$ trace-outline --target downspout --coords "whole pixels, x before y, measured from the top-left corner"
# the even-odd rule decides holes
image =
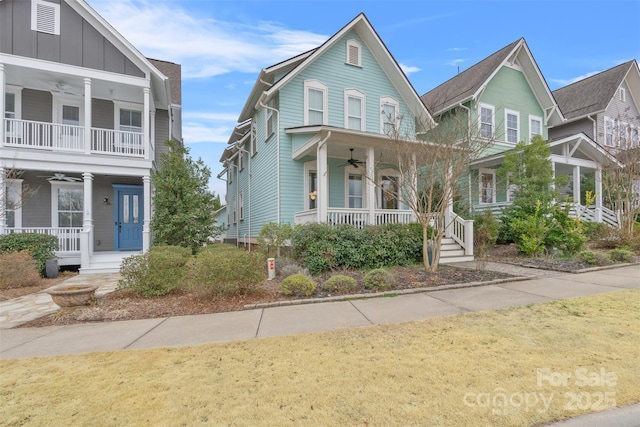
[[[593,125],[593,135],[592,139],[595,141],[597,141],[597,121],[590,116],[592,115],[587,115],[587,118],[592,121]]]
[[[266,91],[264,91],[258,102],[258,105],[263,108],[273,111],[277,115],[276,118],[276,174],[277,196],[276,194],[277,204],[277,223],[280,224],[281,219],[280,206],[281,202],[280,197],[280,114],[278,110],[263,103],[263,101],[266,96]],[[263,83],[269,84],[261,80],[259,80]]]
[[[247,180],[248,184],[248,204],[249,208],[248,213],[248,225],[249,237],[251,234],[251,212],[250,208],[251,204],[251,154],[241,146],[245,144],[236,145],[239,153],[248,153],[248,166],[247,164],[248,172],[248,176]],[[246,232],[245,234],[245,248],[246,246]],[[251,251],[251,247],[249,244],[249,252]]]

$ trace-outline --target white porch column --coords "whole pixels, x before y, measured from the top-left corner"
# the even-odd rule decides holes
[[[149,158],[153,159],[152,155],[155,156],[155,115],[156,115],[155,111],[151,111],[150,116],[150,134],[149,138],[150,138]],[[150,148],[153,147],[153,149]]]
[[[6,202],[7,194],[5,174],[6,174],[6,169],[0,165],[0,235],[4,234],[6,227]],[[2,127],[4,130],[4,125]]]
[[[375,189],[375,153],[373,147],[368,147],[366,157],[366,196],[369,218],[368,223],[373,226],[376,222],[375,215],[376,204]]]
[[[5,135],[6,127],[4,123],[5,117],[5,74],[4,65],[0,63],[0,114],[1,112],[0,121],[1,124],[0,129],[0,148],[4,145],[6,140]],[[5,217],[2,214],[1,217]]]
[[[581,192],[580,188],[580,166],[574,166],[573,171],[573,202],[579,205],[581,204],[580,195]]]
[[[317,148],[317,223],[327,223],[328,207],[328,175],[327,171],[328,167],[328,161],[327,144],[326,141],[320,143]]]
[[[143,223],[143,252],[147,252],[149,250],[151,242],[150,228],[151,216],[152,213],[151,208],[151,178],[148,174],[142,177],[143,181],[144,216]]]
[[[143,143],[145,155],[145,159],[150,159],[150,89],[145,87],[143,90],[143,114],[142,112],[143,120]]]
[[[602,189],[602,171],[599,165],[595,172],[595,214],[595,218],[596,222],[602,222],[602,208],[603,204]]]
[[[84,125],[84,150],[86,154],[91,154],[91,138],[92,116],[91,79],[89,78],[84,78],[84,110],[85,114]]]
[[[84,230],[88,232],[89,239],[88,240],[88,247],[81,247],[80,250],[89,255],[93,255],[94,227],[92,214],[93,196],[93,174],[86,172],[82,174],[84,187],[84,201],[83,226]]]

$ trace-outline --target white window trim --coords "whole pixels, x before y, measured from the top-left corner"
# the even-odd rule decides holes
[[[619,90],[619,100],[622,102],[626,102],[626,92],[625,88],[622,88],[622,86]]]
[[[238,167],[239,171],[245,170],[244,169],[245,165],[244,156],[244,149],[241,147],[238,152]]]
[[[617,121],[617,145],[621,148],[627,148],[630,142],[630,131],[631,127],[627,122]]]
[[[17,195],[16,199],[17,209],[5,209],[8,211],[14,211],[14,228],[22,228],[22,187],[23,179],[8,179],[5,183],[5,205],[9,198],[9,194],[13,193]]]
[[[143,130],[144,122],[144,108],[143,104],[119,101],[113,101],[114,107],[114,127],[116,130],[120,130],[120,111],[121,109],[137,111],[141,112],[141,119],[142,117],[141,127]]]
[[[228,167],[227,172],[228,176],[227,180],[228,184],[232,184],[233,182],[233,175],[234,161],[232,160]]]
[[[495,134],[495,107],[492,105],[481,103],[479,103],[478,108],[478,120],[480,127],[479,131],[480,135],[480,137],[485,138],[493,138]],[[492,114],[491,127],[491,135],[488,137],[484,137],[482,134],[482,108],[488,109],[491,110]]]
[[[58,189],[64,188],[75,189],[79,188],[83,190],[83,182],[69,182],[51,181],[51,224],[53,228],[59,227],[58,214]],[[83,193],[83,208],[84,206],[84,191]]]
[[[504,117],[505,123],[505,139],[504,137],[505,142],[512,144],[517,144],[520,140],[520,113],[513,110],[505,109],[505,119]],[[508,115],[512,115],[516,116],[516,141],[514,142],[508,140]]]
[[[244,220],[244,203],[243,190],[241,190],[238,195],[238,202],[239,220]]]
[[[362,208],[350,208],[353,209],[366,209],[367,205],[367,195],[366,184],[367,186],[366,178],[364,174],[361,169],[352,167],[353,166],[348,166],[344,168],[344,176],[345,182],[344,186],[345,190],[344,195],[344,204],[345,208],[349,209],[349,175],[360,175],[362,178]]]
[[[274,116],[275,112],[271,109],[275,109],[273,98],[266,105],[271,108],[265,108],[265,116],[264,114],[265,120],[265,143],[276,131],[276,120]],[[271,121],[271,132],[269,132],[269,121]]]
[[[361,59],[361,55],[362,49],[360,43],[354,39],[351,39],[346,42],[346,54],[345,63],[352,66],[361,67],[362,62]],[[358,50],[357,64],[350,62],[350,57],[349,53],[351,45],[357,48]]]
[[[313,89],[318,90],[323,92],[323,121],[322,125],[328,125],[328,86],[317,80],[304,80],[304,125],[307,126],[309,125],[309,104],[308,93],[309,89]]]
[[[395,108],[396,116],[393,124],[398,132],[399,120],[399,102],[395,98],[388,96],[384,96],[380,98],[379,110],[380,112],[380,133],[385,134],[384,128],[385,120],[383,112],[383,107],[385,104],[389,105],[393,105]]]
[[[479,204],[483,205],[494,204],[496,203],[496,171],[492,169],[479,169],[479,195],[478,200]],[[482,199],[482,174],[488,174],[492,175],[492,202],[484,202]]]
[[[530,141],[536,134],[533,133],[532,128],[532,122],[535,121],[539,121],[540,123],[540,131],[541,131],[540,135],[542,136],[543,126],[542,124],[543,122],[541,117],[532,115],[529,115],[529,133]]]
[[[60,5],[52,2],[41,0],[31,0],[31,30],[55,35],[60,35]],[[38,26],[38,16],[37,11],[38,7],[52,8],[54,16],[53,31],[45,31]]]
[[[14,117],[15,119],[19,120],[21,119],[22,105],[22,87],[11,86],[7,85],[5,88],[5,93],[9,95],[9,93],[14,95],[14,108],[15,106]],[[5,107],[5,112],[3,112],[3,118],[5,117],[4,114],[6,114],[6,105]]]
[[[614,147],[615,145],[615,124],[614,120],[607,117],[605,117],[603,122],[603,126],[604,140],[603,142],[605,146],[610,147]],[[611,123],[611,144],[607,143],[607,123]]]
[[[233,224],[237,224],[237,197],[235,196],[234,195],[232,204],[233,208],[232,216],[233,218]]]
[[[366,119],[365,115],[366,109],[366,98],[364,93],[356,89],[345,89],[344,94],[344,125],[345,129],[349,129],[349,117],[348,104],[349,98],[356,98],[360,99],[361,103],[360,116],[361,122],[360,131],[366,131]]]

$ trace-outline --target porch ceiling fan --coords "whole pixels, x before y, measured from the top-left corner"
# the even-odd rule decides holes
[[[55,82],[52,87],[51,91],[59,93],[61,95],[67,95],[78,96],[80,95],[76,93],[71,90],[72,88],[69,84],[62,82]]]
[[[366,162],[359,160],[353,158],[353,153],[354,149],[350,147],[350,157],[347,161],[347,162],[339,166],[342,166],[340,167],[352,166],[355,168],[357,168]]]
[[[74,182],[81,181],[81,179],[80,178],[67,176],[63,173],[55,173],[51,176],[37,176],[40,177],[47,178],[48,181],[59,181]]]

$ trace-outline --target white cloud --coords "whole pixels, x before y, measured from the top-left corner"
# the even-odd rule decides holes
[[[447,50],[450,51],[463,51],[468,50],[468,48],[460,47],[454,47]]]
[[[208,112],[185,112],[183,115],[183,119],[200,120],[219,122],[229,122],[236,123],[238,116],[236,113],[224,113],[214,112],[216,113]]]
[[[565,86],[576,82],[592,76],[601,72],[602,71],[596,71],[594,72],[590,72],[573,78],[567,79],[550,79],[550,81],[559,84],[557,85]]]
[[[456,59],[449,61],[444,64],[446,65],[453,66],[457,66],[464,62],[464,59]]]
[[[202,123],[194,122],[187,122],[183,123],[182,130],[184,140],[186,144],[203,143],[213,143],[226,144],[235,126],[235,121],[230,124],[223,124],[215,126],[208,126]]]
[[[399,63],[400,68],[401,68],[406,75],[408,75],[411,73],[417,72],[421,70],[420,68],[413,66],[406,65],[401,63]]]
[[[318,46],[326,40],[327,36],[304,31],[291,30],[269,22],[262,22],[255,25],[248,25],[236,22],[228,22],[194,15],[182,9],[174,2],[167,3],[145,0],[93,0],[91,5],[103,17],[145,56],[176,62],[182,65],[183,79],[210,77],[236,71],[254,73],[267,66]]]

